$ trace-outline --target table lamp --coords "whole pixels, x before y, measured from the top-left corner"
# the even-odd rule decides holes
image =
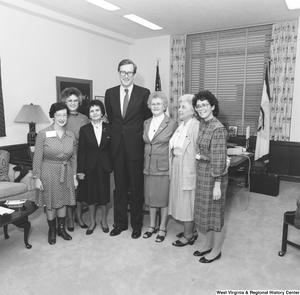
[[[35,145],[35,140],[37,135],[35,127],[36,122],[37,123],[49,123],[49,120],[40,106],[41,105],[35,105],[31,103],[30,105],[23,105],[17,116],[14,121],[14,122],[19,123],[28,123],[29,125],[29,132],[27,136],[27,142],[29,146],[31,151],[32,151],[32,147],[36,146]]]

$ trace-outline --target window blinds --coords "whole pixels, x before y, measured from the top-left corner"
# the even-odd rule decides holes
[[[265,68],[269,58],[269,53],[272,31],[272,25],[264,25],[255,27],[227,30],[216,32],[202,33],[187,35],[186,44],[186,73],[185,77],[186,93],[196,93],[200,90],[209,90],[218,98],[219,102],[220,112],[218,118],[222,123],[227,123],[231,126],[238,126],[238,135],[244,135],[246,132],[246,127],[250,126],[251,130],[251,134],[256,134],[260,108]]]

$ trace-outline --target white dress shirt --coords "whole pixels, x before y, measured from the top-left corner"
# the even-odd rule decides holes
[[[101,123],[96,123],[96,124],[92,122],[91,122],[93,126],[95,135],[97,140],[98,146],[100,145],[102,136],[102,120]]]
[[[164,118],[164,113],[163,113],[157,117],[155,117],[153,116],[151,121],[149,129],[148,136],[151,142],[160,125]]]

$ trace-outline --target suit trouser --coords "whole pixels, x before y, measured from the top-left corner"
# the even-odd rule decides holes
[[[143,225],[143,204],[144,200],[143,193],[143,184],[144,180],[143,169],[143,163],[144,159],[132,160],[129,158],[126,152],[123,139],[122,138],[120,145],[114,158],[113,159],[114,170],[115,188],[115,203],[116,209],[115,211],[116,215],[114,218],[116,226],[128,228],[128,217],[127,213],[128,201],[128,195],[127,193],[129,185],[130,187],[130,217],[131,225],[133,229],[141,229]]]

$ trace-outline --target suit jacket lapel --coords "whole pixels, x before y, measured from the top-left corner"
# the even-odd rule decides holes
[[[152,118],[153,117],[149,118],[150,119],[146,120],[144,130],[144,132],[147,142],[151,143],[149,142],[151,142],[149,138],[149,129],[151,124]]]
[[[88,128],[87,131],[87,136],[89,136],[92,140],[94,145],[97,146],[98,146],[97,138],[96,137],[92,123],[90,123]]]
[[[183,153],[185,153],[185,151],[188,145],[190,144],[191,140],[191,135],[193,128],[194,124],[198,121],[197,120],[193,118],[190,120],[192,120],[189,127],[187,131],[186,138],[184,142],[183,149]]]
[[[170,118],[164,114],[164,118],[155,134],[154,135],[152,140],[154,140],[168,125],[170,121]]]
[[[118,114],[122,117],[120,101],[120,86],[118,87],[116,87],[114,92],[112,92],[111,98],[112,100],[111,105],[113,105],[116,109],[116,113],[120,113]]]

